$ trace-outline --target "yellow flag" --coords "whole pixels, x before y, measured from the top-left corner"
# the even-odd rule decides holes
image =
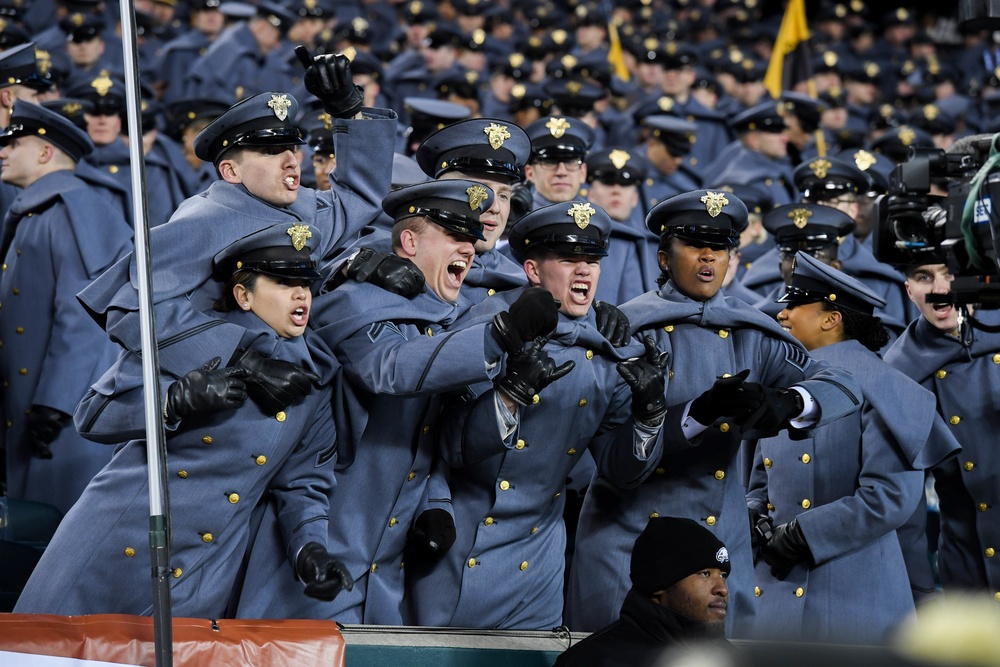
[[[809,78],[809,64],[806,46],[810,35],[807,25],[805,6],[805,0],[789,0],[776,38],[764,81],[766,87],[774,98],[778,98],[783,89],[790,89],[798,82]]]
[[[620,38],[615,21],[609,21],[608,25],[609,45],[608,60],[614,69],[615,74],[624,81],[630,81],[630,73],[626,64]]]

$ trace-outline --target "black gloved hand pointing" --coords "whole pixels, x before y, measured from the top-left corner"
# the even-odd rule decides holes
[[[295,52],[305,69],[303,81],[307,90],[321,100],[326,112],[337,118],[352,118],[357,114],[363,103],[362,89],[353,82],[350,66],[350,60],[343,54],[323,54],[313,57],[305,46],[300,45],[295,48]]]

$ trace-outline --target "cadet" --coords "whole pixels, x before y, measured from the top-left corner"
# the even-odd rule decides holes
[[[224,16],[220,10],[221,0],[190,0],[189,7],[190,29],[168,42],[162,47],[156,69],[157,86],[162,100],[166,105],[184,98],[184,85],[193,65],[208,49],[220,35],[224,26]]]
[[[755,529],[754,540],[761,556],[756,565],[756,638],[879,645],[915,609],[896,532],[923,498],[923,470],[958,451],[959,445],[935,411],[934,395],[886,364],[876,354],[889,337],[873,312],[885,302],[865,285],[805,253],[798,252],[787,292],[778,300],[786,307],[778,316],[779,323],[817,359],[849,370],[865,392],[861,410],[799,437],[784,434],[759,440],[747,498]],[[774,524],[759,524],[760,516]]]
[[[272,529],[279,530],[287,557],[284,577],[252,582],[251,586],[286,585],[292,593],[309,594],[329,601],[352,580],[325,549],[336,448],[328,382],[275,418],[247,400],[249,368],[221,368],[219,359],[196,359],[206,365],[179,378],[162,376],[171,504],[170,594],[175,614],[215,619],[224,616],[251,536],[252,517],[259,502],[269,496],[280,508]],[[117,613],[150,615],[148,538],[149,524],[146,443],[141,430],[116,451],[111,463],[96,477],[61,524],[18,602],[20,612],[68,614]],[[239,322],[253,337],[253,346],[262,355],[318,370],[305,337],[311,302],[310,284],[321,277],[306,243],[320,244],[320,233],[304,225],[283,223],[252,234],[226,247],[210,263],[229,280],[216,306],[226,320]],[[110,393],[118,376],[142,375],[140,356],[127,354],[83,401],[77,414],[78,424],[115,442],[131,420],[118,421],[124,410]],[[79,569],[94,570],[81,582]],[[267,521],[260,530],[272,530]]]
[[[0,375],[5,389],[2,429],[6,448],[8,494],[12,497],[41,501],[67,512],[89,481],[109,461],[112,451],[81,439],[70,423],[70,416],[89,386],[113,363],[117,351],[76,300],[76,293],[131,250],[132,230],[101,196],[72,174],[77,162],[94,148],[86,134],[59,114],[26,101],[19,101],[6,131],[0,136],[3,182],[22,188],[5,215],[0,251],[5,267],[0,276],[0,302],[4,307],[0,325]]]
[[[682,515],[704,523],[727,544],[735,568],[731,581],[729,627],[733,636],[746,637],[753,619],[752,565],[744,486],[736,459],[742,439],[772,434],[789,427],[804,428],[825,424],[857,409],[861,397],[849,375],[814,360],[769,317],[741,301],[719,294],[733,248],[747,223],[747,209],[734,194],[701,190],[673,197],[655,207],[646,218],[649,230],[662,235],[658,255],[662,287],[658,292],[648,292],[621,307],[635,331],[653,334],[659,347],[671,355],[662,463],[649,478],[631,492],[618,489],[599,473],[591,485],[581,514],[575,557],[568,590],[567,623],[573,630],[594,630],[611,622],[628,589],[628,553],[651,514]],[[753,393],[742,389],[744,379],[756,385]]]
[[[531,155],[525,170],[525,178],[534,187],[532,209],[550,204],[574,200],[584,200],[581,191],[587,176],[585,159],[594,141],[594,132],[587,124],[573,117],[551,116],[537,120],[524,128],[531,142]]]
[[[928,297],[946,298],[951,293],[954,277],[938,257],[930,257],[902,268],[906,279],[907,292],[920,312],[885,355],[886,362],[933,392],[937,400],[937,412],[950,424],[952,432],[964,449],[961,454],[933,470],[939,502],[941,525],[938,555],[940,582],[945,590],[977,589],[1000,597],[1000,561],[994,556],[1000,540],[1000,522],[995,520],[996,507],[1000,507],[1000,489],[995,482],[1000,460],[995,435],[1000,427],[1000,415],[995,406],[1000,387],[996,377],[1000,359],[1000,337],[986,328],[962,324],[958,307],[952,303],[928,302]],[[997,310],[976,311],[975,317],[986,326],[997,326]],[[927,548],[920,548],[907,562],[927,564]],[[911,570],[911,580],[919,581],[919,574]],[[921,525],[926,514],[921,507]],[[925,571],[924,581],[932,581]]]
[[[306,71],[306,80],[336,120],[338,167],[337,188],[326,194],[299,186],[300,169],[294,150],[303,143],[301,131],[293,123],[299,105],[293,97],[280,92],[264,93],[238,103],[200,132],[194,144],[197,156],[214,164],[222,178],[198,195],[185,201],[167,224],[153,229],[149,239],[153,254],[152,279],[162,367],[180,377],[189,370],[190,359],[208,354],[228,361],[242,346],[243,328],[205,314],[213,302],[219,286],[203,263],[201,254],[217,252],[237,238],[279,221],[304,223],[321,232],[323,244],[314,249],[321,264],[338,253],[375,214],[375,204],[389,188],[395,116],[391,111],[364,109],[364,122],[341,120],[359,113],[361,96],[350,80],[348,60],[342,55],[324,55]],[[83,301],[113,339],[131,351],[139,351],[136,291],[131,281],[133,259],[119,263],[80,295]],[[325,84],[321,84],[316,69],[325,69]],[[189,245],[197,239],[197,252]]]
[[[645,146],[645,155],[651,167],[648,175],[641,188],[641,200],[643,216],[655,205],[674,195],[695,189],[700,185],[699,181],[684,165],[684,160],[696,143],[698,126],[694,123],[666,114],[657,114],[646,117],[644,123],[649,131]]]
[[[407,567],[407,587],[416,625],[545,630],[562,625],[566,531],[563,518],[568,476],[582,459],[592,454],[609,476],[625,486],[640,478],[659,458],[655,437],[666,408],[663,389],[666,358],[651,348],[642,360],[625,361],[644,354],[637,344],[619,351],[600,333],[592,307],[613,223],[604,211],[588,203],[566,202],[533,210],[513,226],[510,236],[511,252],[523,265],[529,286],[499,294],[475,307],[456,326],[489,321],[536,286],[549,290],[561,305],[558,324],[545,345],[552,366],[538,365],[532,348],[507,358],[503,380],[476,402],[445,407],[442,419],[442,457],[448,465],[457,540],[441,561],[429,566],[420,561]],[[499,433],[495,424],[497,393],[516,421],[510,432]],[[620,428],[628,441],[613,444],[613,432]],[[567,373],[551,393],[540,390]],[[512,377],[522,377],[525,385],[511,384]],[[627,367],[616,373],[616,361]]]
[[[348,468],[338,472],[336,497],[344,499],[332,511],[329,542],[333,553],[345,562],[356,583],[351,593],[341,593],[335,604],[318,605],[282,590],[244,590],[239,616],[271,617],[278,608],[285,617],[333,618],[341,623],[404,624],[403,596],[404,556],[410,530],[424,534],[424,550],[448,549],[441,533],[454,530],[444,471],[435,463],[434,446],[438,405],[444,392],[465,390],[466,385],[491,381],[504,350],[492,334],[492,324],[451,332],[442,330],[461,314],[460,290],[474,253],[473,242],[483,237],[479,216],[492,205],[493,193],[481,184],[463,180],[430,181],[398,189],[383,199],[384,210],[394,219],[393,252],[415,263],[426,278],[427,290],[410,299],[368,283],[350,281],[315,299],[313,317],[315,331],[344,368],[334,387],[340,464]],[[557,315],[552,296],[542,291],[513,307],[503,330],[520,342],[552,331]],[[248,569],[261,581],[282,568],[281,548],[256,548]],[[417,517],[417,506],[429,508]]]

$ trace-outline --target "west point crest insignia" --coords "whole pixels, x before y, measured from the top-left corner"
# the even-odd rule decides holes
[[[471,186],[465,191],[468,196],[470,208],[473,210],[479,209],[482,203],[488,198],[489,194],[485,186],[484,186],[478,184]]]
[[[91,87],[96,91],[98,95],[102,97],[106,96],[114,84],[107,74],[102,73],[102,74],[91,82]]]
[[[272,109],[273,113],[280,121],[284,121],[287,117],[291,103],[286,94],[272,94],[269,101],[267,102],[267,106]]]
[[[916,138],[916,133],[910,128],[906,126],[903,126],[898,133],[898,137],[903,145],[908,147]]]
[[[616,168],[620,170],[625,166],[630,158],[630,155],[626,152],[616,148],[609,153],[609,159]]]
[[[859,150],[853,155],[856,166],[863,171],[867,171],[870,167],[876,163],[875,157],[867,151],[863,150]]]
[[[547,122],[545,126],[549,131],[551,136],[555,138],[561,138],[570,127],[570,124],[566,118],[558,117],[553,117]]]
[[[809,167],[815,175],[817,177],[821,179],[826,178],[828,171],[832,165],[829,161],[823,158],[818,158],[810,163]]]
[[[808,223],[808,219],[814,214],[806,208],[796,208],[788,213],[788,217],[792,219],[794,226],[799,229],[803,229]]]
[[[305,246],[308,239],[312,237],[312,233],[307,225],[299,224],[295,224],[285,232],[291,237],[293,247],[297,251],[302,250]]]
[[[494,150],[498,150],[503,144],[505,140],[512,137],[507,126],[494,123],[490,123],[483,131],[487,135],[489,143]]]
[[[711,217],[716,217],[721,213],[723,209],[729,202],[724,193],[718,192],[713,192],[709,191],[699,199],[706,206],[706,210]]]
[[[591,216],[596,214],[596,210],[589,203],[576,203],[567,211],[567,215],[573,218],[575,224],[581,229],[585,229],[590,223]]]

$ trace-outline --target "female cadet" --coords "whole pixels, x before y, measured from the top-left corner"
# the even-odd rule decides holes
[[[793,439],[784,433],[759,441],[747,497],[751,515],[769,516],[777,527],[761,531],[759,555],[756,565],[756,635],[762,638],[867,644],[883,643],[888,633],[914,609],[907,571],[895,532],[909,517],[923,497],[924,468],[937,463],[960,447],[936,412],[934,395],[882,361],[875,353],[889,338],[873,310],[884,306],[884,300],[860,282],[800,251],[777,320],[818,359],[848,369],[861,387],[865,398],[860,411]],[[837,210],[816,205],[810,209],[818,216],[839,214]]]
[[[329,497],[333,486],[336,445],[328,384],[277,414],[265,414],[254,401],[245,400],[251,388],[250,370],[240,367],[220,368],[218,357],[164,387],[172,541],[170,557],[172,609],[177,616],[218,618],[224,616],[250,536],[251,515],[261,499],[273,498],[284,543],[295,574],[306,585],[305,594],[330,600],[352,580],[326,550]],[[17,603],[18,612],[68,614],[118,613],[150,615],[150,560],[143,546],[148,540],[148,494],[145,440],[134,439],[121,446],[64,519]],[[230,276],[229,292],[215,304],[226,319],[252,331],[251,347],[262,357],[317,368],[304,334],[311,304],[310,283],[320,277],[305,242],[318,243],[317,233],[304,224],[272,226],[231,244],[214,258],[216,270]],[[76,416],[80,429],[112,440],[115,424],[132,424],[122,411],[137,410],[138,390],[115,396],[101,392],[121,378],[125,387],[140,370],[136,355],[126,354],[81,403]],[[120,433],[136,434],[127,425]]]

